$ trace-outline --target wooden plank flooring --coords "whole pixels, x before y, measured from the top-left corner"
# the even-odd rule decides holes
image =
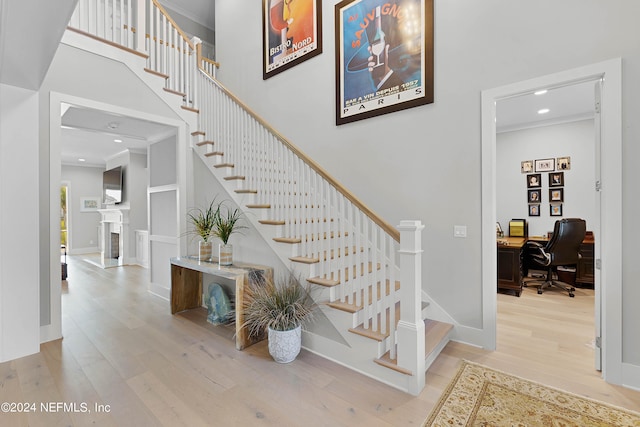
[[[398,426],[421,425],[455,372],[460,359],[471,360],[527,378],[640,412],[640,392],[606,384],[593,368],[593,290],[577,289],[575,299],[553,291],[538,296],[534,289],[525,289],[521,298],[498,294],[498,351],[491,352],[458,343],[449,343],[427,374],[427,388],[416,398],[305,351],[292,364],[280,365],[270,360],[265,341],[240,352],[235,350],[229,329],[206,324],[204,311],[193,311],[171,316],[168,302],[148,293],[148,270],[133,266],[102,270],[82,260],[82,256],[71,256],[69,260],[69,278],[63,285],[63,339],[44,344],[38,354],[0,364],[0,402],[37,403],[36,411],[29,413],[0,413],[0,426],[96,425],[101,426]],[[45,412],[40,407],[41,402],[75,403],[76,407]]]

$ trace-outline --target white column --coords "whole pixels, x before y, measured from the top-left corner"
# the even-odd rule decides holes
[[[414,395],[418,395],[425,385],[425,327],[421,313],[421,298],[422,280],[421,275],[422,271],[421,264],[422,251],[421,246],[421,233],[425,226],[419,221],[406,220],[401,222],[398,228],[400,232],[400,281],[401,287],[400,291],[401,299],[400,306],[401,314],[397,334],[397,365],[413,373],[409,380],[408,392]]]

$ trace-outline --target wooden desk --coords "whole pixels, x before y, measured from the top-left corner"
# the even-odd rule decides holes
[[[497,289],[505,289],[514,290],[519,298],[522,291],[522,265],[521,250],[527,239],[523,237],[503,237],[497,239]]]
[[[256,284],[264,278],[272,281],[273,275],[273,268],[258,265],[235,263],[230,266],[221,266],[214,262],[202,262],[190,257],[179,257],[171,259],[171,313],[174,314],[186,310],[202,307],[203,281],[203,274],[208,274],[222,281],[234,283],[230,299],[235,300],[235,343],[236,349],[241,350],[261,339],[251,339],[246,329],[241,327],[244,322],[243,303],[244,290],[251,284]]]

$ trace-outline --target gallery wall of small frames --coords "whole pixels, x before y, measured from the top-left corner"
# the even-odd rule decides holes
[[[553,217],[561,217],[563,212],[565,177],[565,171],[569,171],[571,167],[570,157],[559,157],[534,160],[526,160],[521,162],[521,173],[526,174],[527,193],[528,215],[532,217],[540,216],[541,212],[541,207],[548,203],[549,209],[549,215]],[[543,191],[546,185],[547,191]],[[546,195],[547,201],[544,200]]]

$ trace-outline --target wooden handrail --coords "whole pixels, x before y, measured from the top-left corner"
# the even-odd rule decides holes
[[[210,76],[205,71],[204,75],[215,85],[240,106],[265,128],[275,136],[287,147],[334,187],[364,213],[368,217],[379,226],[397,242],[400,242],[400,232],[379,216],[354,195],[345,187],[334,178],[318,164],[293,144],[285,137],[277,131],[218,81]]]
[[[188,44],[192,50],[196,50],[193,44],[186,34],[185,34],[177,24],[170,16],[166,10],[159,4],[158,0],[152,0],[153,3],[167,19],[178,32],[181,36]]]
[[[219,66],[221,65],[217,62],[208,58],[204,57],[201,56],[201,60],[207,62],[211,64],[217,68],[221,67]]]

